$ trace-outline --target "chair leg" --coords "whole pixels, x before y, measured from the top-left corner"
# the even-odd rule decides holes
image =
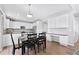
[[[46,50],[46,39],[44,42],[45,48]]]
[[[36,47],[34,45],[34,51],[36,55]]]
[[[23,50],[25,54],[25,46],[23,46]]]
[[[23,44],[22,49],[22,55],[24,55],[25,51],[25,46]]]
[[[23,51],[23,46],[21,50],[22,50],[22,56],[24,54]]]
[[[46,52],[46,39],[44,42],[44,52]]]
[[[39,52],[39,43],[38,45],[38,54]]]
[[[15,55],[15,48],[13,48],[13,50],[12,54]]]
[[[43,53],[44,51],[45,46],[43,42]]]
[[[20,40],[18,38],[18,45],[20,48]]]

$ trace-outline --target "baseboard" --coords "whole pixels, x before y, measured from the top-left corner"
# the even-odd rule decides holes
[[[74,44],[67,44],[70,46],[74,47]]]

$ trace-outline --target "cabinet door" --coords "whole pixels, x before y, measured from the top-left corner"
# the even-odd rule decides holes
[[[69,37],[67,36],[60,36],[59,38],[61,46],[62,45],[67,46],[68,44]]]
[[[52,41],[59,42],[59,36],[54,35],[50,36],[52,37]]]

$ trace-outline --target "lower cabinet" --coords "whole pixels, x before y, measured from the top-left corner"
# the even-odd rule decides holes
[[[69,36],[61,35],[54,35],[52,34],[48,36],[51,38],[48,38],[48,41],[53,41],[61,43],[60,44],[60,45],[64,45],[65,46],[69,45],[69,41],[68,43],[69,39]]]
[[[52,36],[51,37],[52,41],[59,42],[59,36],[54,35]]]
[[[3,46],[7,46],[12,45],[12,42],[10,34],[7,34],[3,36]],[[13,39],[16,45],[18,42],[18,37],[21,35],[19,34],[13,34]]]
[[[60,44],[66,46],[68,45],[69,36],[60,36],[59,39]]]

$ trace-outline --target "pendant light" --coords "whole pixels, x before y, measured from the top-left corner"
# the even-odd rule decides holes
[[[29,18],[33,17],[33,16],[30,9],[31,5],[32,4],[28,4],[29,9],[27,14],[27,18],[28,16]]]

